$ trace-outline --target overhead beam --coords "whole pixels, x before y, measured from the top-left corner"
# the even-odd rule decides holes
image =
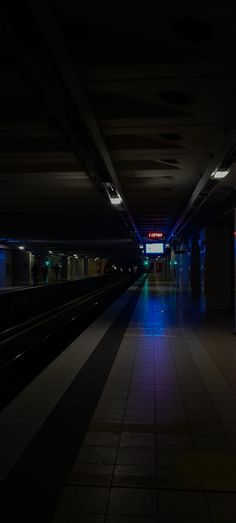
[[[190,218],[189,216],[192,211],[194,211],[194,204],[199,196],[204,190],[211,178],[212,173],[220,167],[223,162],[225,158],[232,148],[236,143],[236,129],[226,132],[226,136],[224,141],[222,145],[215,154],[203,175],[200,179],[193,192],[186,206],[173,227],[171,232],[167,239],[169,243],[176,235],[180,234],[188,223],[192,216]],[[218,183],[220,183],[220,180],[215,182],[215,184],[206,196],[202,201],[201,204],[205,203],[208,197],[212,192]],[[200,206],[199,206],[195,211],[196,213]]]

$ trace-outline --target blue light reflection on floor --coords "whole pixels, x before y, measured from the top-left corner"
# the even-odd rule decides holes
[[[204,326],[205,322],[209,322],[213,325],[217,325],[219,321],[223,325],[226,319],[227,328],[233,328],[233,320],[230,312],[218,311],[206,311],[205,297],[203,295],[197,300],[192,298],[191,292],[183,292],[168,282],[159,282],[153,275],[149,275],[143,290],[142,299],[139,304],[136,317],[140,327],[140,333],[144,336],[152,336],[154,333],[156,336],[167,335],[170,328],[195,327]]]

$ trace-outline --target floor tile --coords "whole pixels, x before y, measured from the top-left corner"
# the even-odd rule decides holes
[[[233,522],[235,523],[236,519],[236,495],[231,493],[208,493],[207,498],[209,506],[210,513],[213,520],[216,520],[224,522]]]
[[[124,420],[125,424],[127,422],[136,423],[134,422],[141,423],[155,423],[155,411],[153,410],[146,410],[130,409],[126,409]]]
[[[112,480],[113,470],[114,469],[113,465],[97,464],[88,464],[76,463],[73,468],[69,477],[68,482],[70,484],[90,485],[109,486]]]
[[[129,488],[112,488],[110,501],[108,509],[108,514],[115,514],[131,516],[132,515],[141,517],[142,516],[148,516],[152,517],[157,515],[157,504],[156,491],[154,490],[141,489]]]
[[[204,494],[200,492],[192,492],[170,491],[159,491],[159,514],[161,517],[184,518],[190,518],[194,515],[196,519],[204,518],[208,518],[209,514],[206,499]]]
[[[193,422],[190,424],[191,430],[192,435],[198,434],[196,435],[201,434],[212,435],[212,437],[217,436],[223,436],[225,435],[225,431],[223,425],[219,423],[209,422]]]
[[[130,391],[129,390],[128,397],[128,401],[131,400],[142,400],[146,402],[154,402],[155,400],[155,393],[153,389],[153,391],[145,392],[139,389],[138,390]]]
[[[83,442],[84,446],[110,446],[114,447],[118,445],[119,444],[120,434],[115,432],[104,432],[88,431],[85,437]]]
[[[201,480],[200,473],[195,470],[188,471],[179,467],[169,466],[158,466],[158,473],[157,471],[158,479],[158,485],[159,489],[166,489],[187,491],[191,490],[195,490],[202,491],[203,487]]]
[[[79,463],[85,463],[110,464],[114,464],[116,459],[117,451],[116,447],[106,447],[98,446],[94,447],[90,446],[82,446],[78,456],[76,460]]]
[[[157,519],[156,518],[148,517],[149,518],[144,517],[128,516],[124,516],[108,515],[105,521],[105,523],[157,523]]]
[[[137,433],[123,432],[121,435],[120,442],[120,446],[123,447],[129,447],[134,448],[132,447],[147,448],[155,448],[155,434],[143,433]]]
[[[197,460],[202,482],[206,490],[213,491],[222,491],[235,492],[236,496],[236,457],[233,453],[215,452],[206,452],[197,452]]]
[[[155,402],[153,401],[146,401],[141,399],[137,400],[131,400],[129,399],[127,403],[127,409],[146,410],[154,410],[155,406]]]
[[[158,434],[157,437],[157,445],[159,449],[179,449],[188,450],[193,448],[193,442],[191,436],[179,434]]]
[[[57,515],[56,515],[52,521],[52,523],[105,523],[105,514],[101,515],[102,514],[86,514],[76,513],[72,514],[68,513],[61,513]]]
[[[212,450],[219,451],[230,451],[231,449],[231,443],[227,436],[228,435],[220,435],[214,434],[214,436],[206,434],[193,434],[192,437],[194,446],[197,450],[214,451]]]
[[[176,467],[177,466],[180,468],[186,464],[196,464],[197,462],[197,456],[195,451],[193,450],[188,450],[186,451],[182,449],[172,449],[168,448],[170,449],[159,449],[158,454],[158,466],[172,466]]]
[[[171,409],[166,410],[160,409],[158,407],[157,414],[157,420],[164,421],[183,421],[187,422],[187,417],[184,411],[182,410],[169,410]]]
[[[113,483],[114,486],[129,487],[134,487],[153,488],[157,487],[157,480],[156,467],[149,467],[138,465],[117,465],[115,468]]]
[[[109,495],[109,489],[100,487],[93,487],[85,486],[87,487],[77,486],[70,486],[65,488],[63,496],[60,505],[60,511],[66,513],[73,513],[104,514],[106,509],[107,504]]]
[[[172,519],[166,518],[162,518],[162,517],[158,519],[158,523],[212,523],[212,520],[209,518],[200,519],[196,518],[192,519],[188,518],[171,518]]]
[[[155,466],[156,460],[156,453],[154,449],[146,448],[141,448],[135,447],[137,448],[120,447],[118,451],[117,460],[117,464],[122,465],[138,465],[151,466]]]

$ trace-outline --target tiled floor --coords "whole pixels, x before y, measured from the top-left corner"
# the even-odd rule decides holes
[[[170,288],[159,285],[151,276],[143,291],[125,335],[111,372],[70,476],[55,518],[55,523],[78,521],[105,521],[110,523],[143,522],[181,522],[236,521],[236,356],[236,341],[227,325],[214,327],[214,322],[205,320],[186,321],[183,309]],[[230,386],[235,375],[234,391]]]
[[[150,276],[144,287],[100,398],[66,484],[52,523],[153,523],[157,521],[164,523],[236,522],[236,339],[232,333],[232,325],[229,320],[223,320],[220,314],[205,316],[203,311],[194,307],[169,286],[159,285],[154,277]],[[28,431],[33,431],[36,425],[29,424]],[[39,409],[39,413],[42,417],[45,413]]]

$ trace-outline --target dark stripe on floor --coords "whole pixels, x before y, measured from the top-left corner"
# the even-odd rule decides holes
[[[0,491],[0,500],[1,512],[4,523],[13,523],[21,521],[39,523],[45,523],[50,521],[56,509],[64,488],[68,476],[72,468],[94,411],[101,394],[126,330],[145,281],[143,278],[134,291],[127,303],[114,321],[85,364],[32,441],[3,484]]]

